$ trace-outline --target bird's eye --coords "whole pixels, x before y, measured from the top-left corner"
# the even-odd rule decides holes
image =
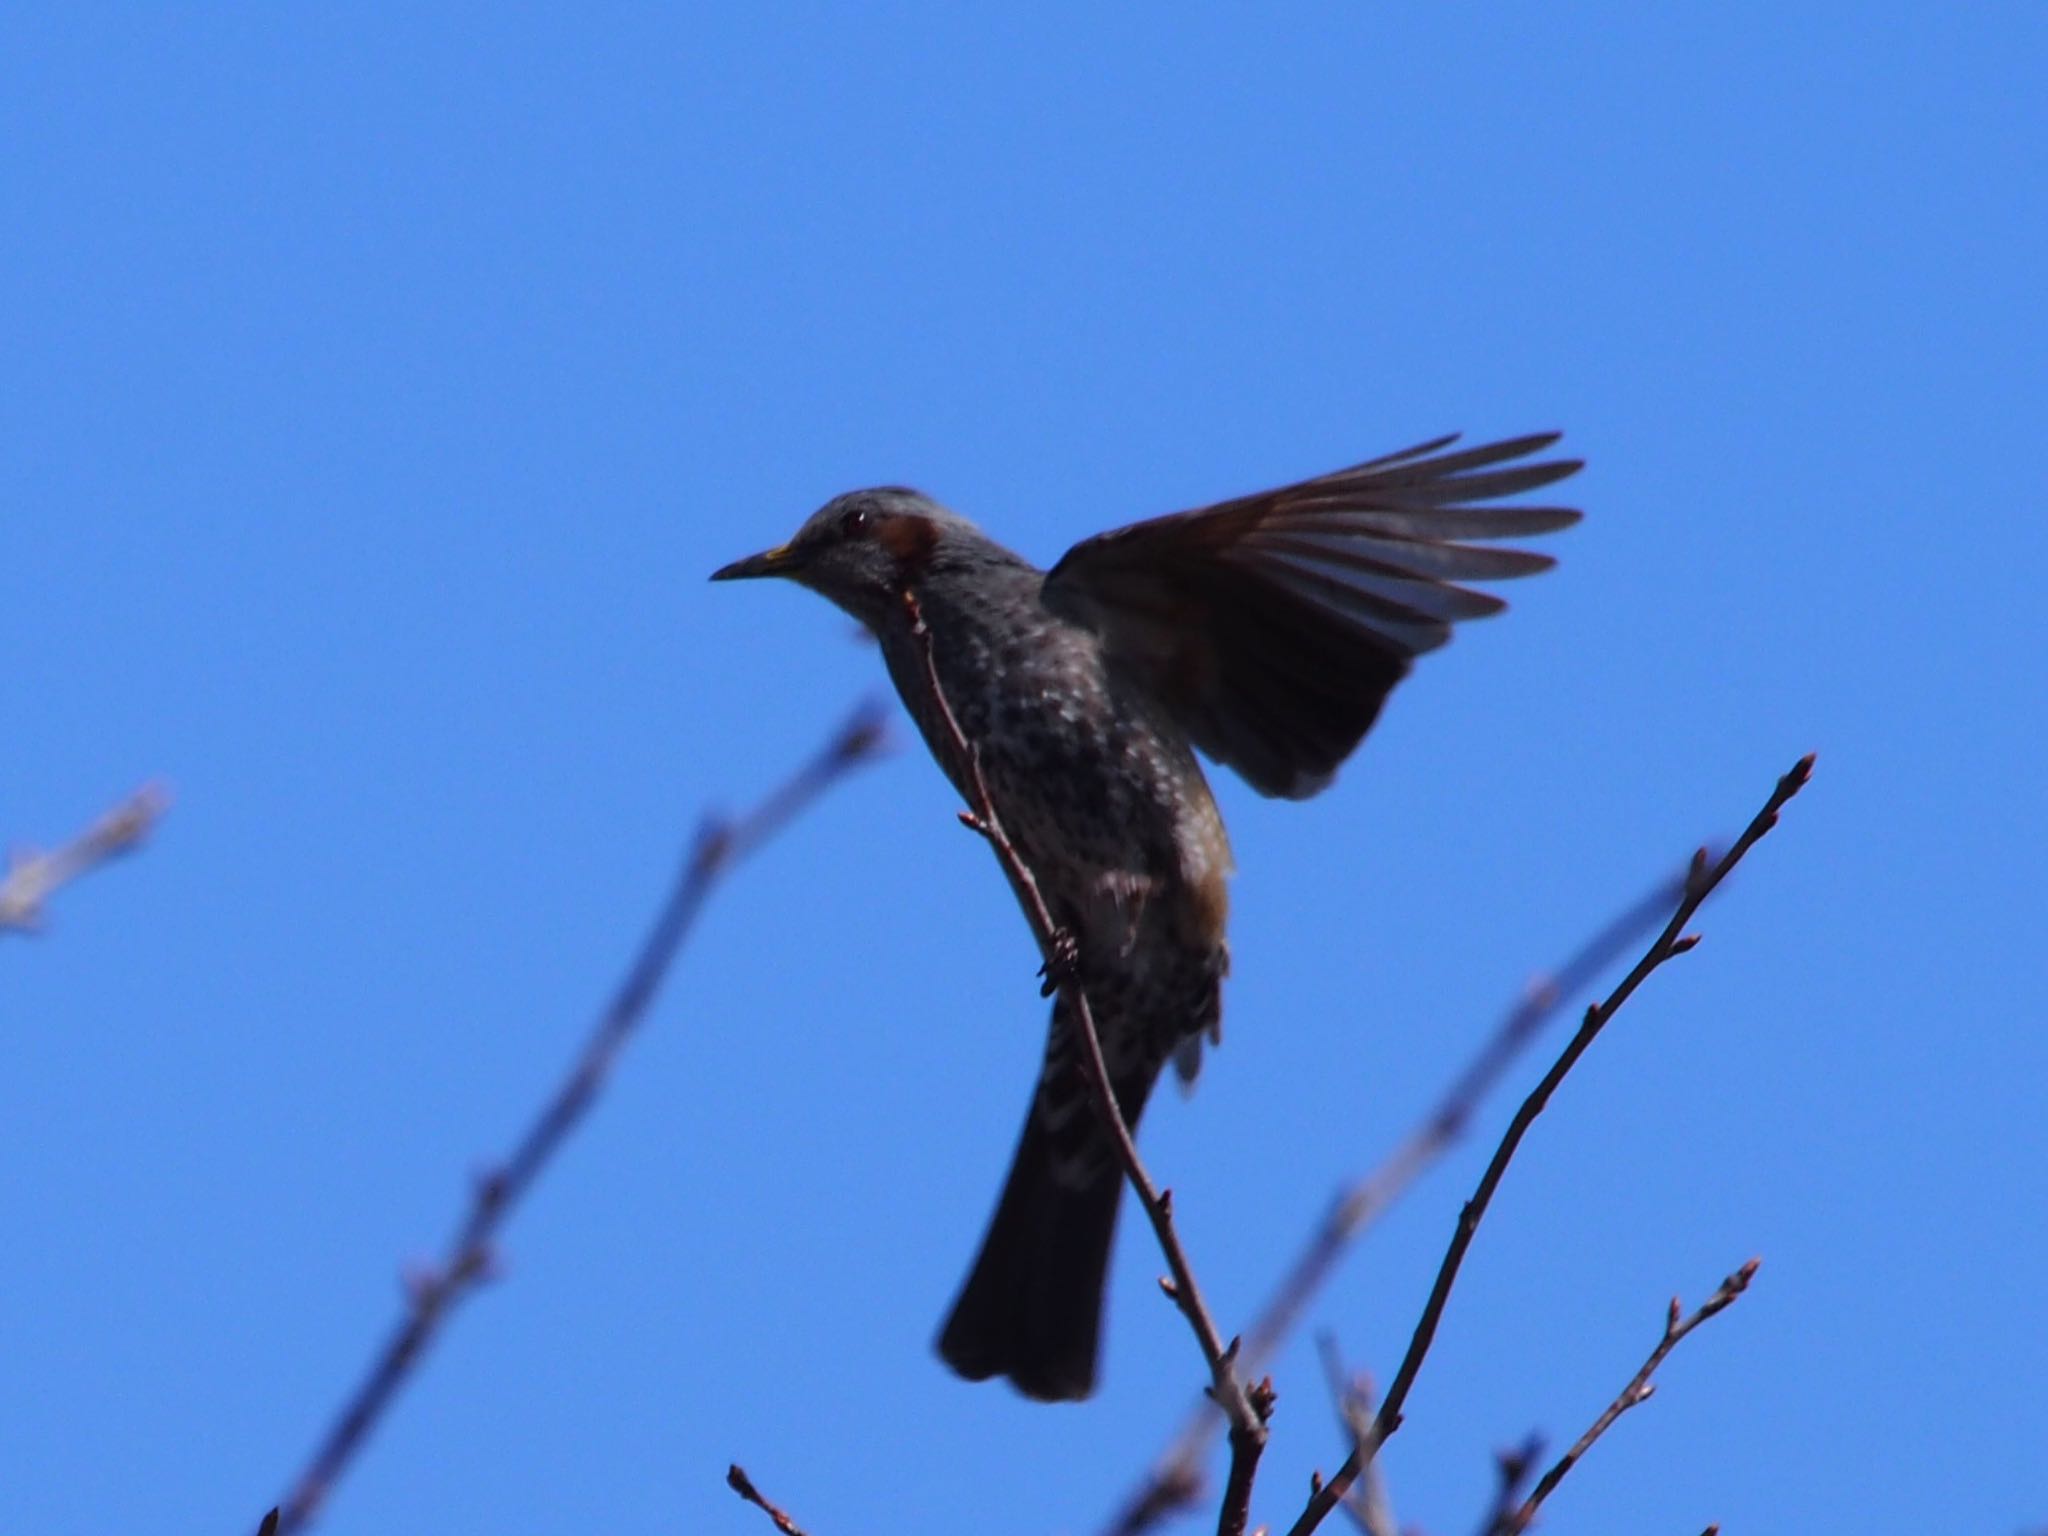
[[[849,538],[861,537],[867,532],[871,522],[870,510],[864,506],[855,506],[844,513],[840,520],[840,532],[842,537]]]

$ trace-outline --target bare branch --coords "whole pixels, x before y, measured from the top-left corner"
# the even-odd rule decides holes
[[[751,810],[736,819],[710,817],[703,823],[656,921],[569,1070],[505,1161],[475,1181],[470,1204],[439,1265],[406,1276],[407,1307],[282,1503],[277,1536],[290,1536],[310,1524],[342,1471],[355,1456],[457,1304],[466,1299],[494,1272],[497,1237],[513,1210],[590,1107],[686,939],[705,901],[723,876],[853,768],[878,756],[884,742],[879,712],[869,704],[856,711],[811,761]]]
[[[136,848],[151,832],[168,807],[170,798],[165,786],[152,782],[141,787],[72,841],[50,852],[23,850],[14,854],[0,880],[0,933],[33,931],[41,925],[45,901],[56,891],[107,862]]]
[[[1688,1317],[1681,1318],[1681,1302],[1675,1297],[1671,1300],[1662,1337],[1633,1378],[1563,1456],[1545,1474],[1525,1502],[1497,1527],[1501,1536],[1516,1536],[1532,1523],[1541,1505],[1578,1461],[1623,1413],[1647,1400],[1656,1389],[1652,1378],[1667,1356],[1694,1329],[1729,1306],[1747,1289],[1761,1262],[1753,1258],[1723,1280],[1712,1296]]]
[[[729,1486],[745,1501],[756,1506],[766,1513],[782,1536],[805,1536],[804,1532],[787,1512],[760,1493],[747,1474],[738,1464],[730,1464],[726,1480]]]
[[[988,843],[1013,886],[1040,949],[1048,982],[1056,987],[1077,1021],[1084,1069],[1099,1118],[1111,1136],[1121,1167],[1152,1227],[1172,1275],[1168,1293],[1189,1322],[1211,1374],[1210,1391],[1228,1421],[1233,1455],[1219,1526],[1220,1536],[1241,1536],[1248,1521],[1252,1480],[1265,1443],[1274,1394],[1269,1378],[1248,1386],[1236,1371],[1238,1340],[1225,1344],[1204,1301],[1171,1217],[1171,1192],[1157,1188],[1143,1164],[1116,1101],[1090,1003],[1075,966],[1033,874],[1005,833],[975,750],[960,727],[939,678],[930,631],[915,595],[906,589],[901,599],[921,652],[930,700],[945,729],[961,782],[969,788],[970,809],[961,820]]]
[[[1606,924],[1551,973],[1535,978],[1426,1117],[1378,1166],[1340,1191],[1323,1220],[1248,1329],[1239,1358],[1243,1371],[1264,1370],[1353,1243],[1467,1134],[1477,1107],[1565,1004],[1616,959],[1644,938],[1685,894],[1686,870],[1679,870]],[[1197,1397],[1170,1445],[1128,1497],[1108,1528],[1112,1536],[1134,1536],[1200,1497],[1205,1459],[1224,1422],[1211,1395]]]
[[[1705,848],[1695,854],[1684,896],[1666,926],[1641,959],[1605,1000],[1589,1009],[1577,1033],[1517,1111],[1460,1217],[1411,1341],[1365,1442],[1354,1450],[1334,1476],[1313,1494],[1288,1536],[1306,1536],[1321,1523],[1378,1448],[1399,1427],[1406,1398],[1432,1342],[1457,1274],[1483,1215],[1523,1137],[1576,1062],[1645,979],[1668,960],[1691,949],[1698,939],[1682,932],[1699,907],[1756,842],[1775,826],[1781,809],[1809,781],[1815,757],[1808,754],[1778,781],[1764,806],[1720,860],[1710,865]]]

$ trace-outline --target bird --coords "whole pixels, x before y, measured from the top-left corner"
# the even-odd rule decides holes
[[[971,806],[979,785],[1043,897],[1088,1002],[1120,1111],[1132,1132],[1168,1060],[1191,1082],[1205,1042],[1219,1040],[1232,850],[1199,756],[1232,769],[1262,796],[1304,800],[1327,787],[1417,658],[1447,642],[1454,624],[1500,611],[1502,599],[1463,584],[1529,575],[1555,564],[1551,556],[1492,543],[1558,531],[1580,520],[1575,508],[1503,502],[1569,477],[1582,462],[1544,455],[1561,436],[1551,431],[1465,447],[1456,433],[1294,484],[1132,524],[1082,540],[1044,571],[918,490],[889,485],[835,495],[784,544],[719,568],[712,581],[784,577],[829,599],[874,634],[890,677],[940,767]],[[1032,1400],[1083,1400],[1096,1386],[1103,1300],[1124,1175],[1079,1067],[1077,1023],[1062,989],[1054,1003],[1040,1072],[994,1216],[937,1341],[942,1360],[969,1381],[1002,1377]]]

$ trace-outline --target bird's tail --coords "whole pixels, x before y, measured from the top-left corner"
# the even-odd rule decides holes
[[[939,1339],[939,1353],[956,1372],[972,1381],[1005,1375],[1026,1396],[1045,1401],[1082,1400],[1093,1390],[1107,1266],[1120,1203],[1122,1172],[1112,1161],[1082,1184],[1070,1185],[1059,1176],[1046,1129],[1035,1111],[1026,1123],[1003,1194],[976,1261]]]
[[[972,1381],[1005,1376],[1025,1395],[1044,1401],[1081,1400],[1093,1391],[1107,1268],[1120,1204],[1123,1174],[1075,1060],[1063,1001],[1056,1009],[1043,1078],[1035,1093],[1000,1201],[974,1264],[938,1341],[939,1354],[955,1371]],[[1140,1050],[1142,1060],[1111,1065],[1124,1120],[1133,1129],[1163,1063],[1164,1049]]]

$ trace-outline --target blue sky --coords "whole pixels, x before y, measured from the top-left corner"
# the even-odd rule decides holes
[[[1097,528],[1319,471],[1434,434],[1562,428],[1589,462],[1560,566],[1424,664],[1328,795],[1294,806],[1218,781],[1239,854],[1226,1042],[1191,1101],[1162,1096],[1143,1137],[1226,1329],[1242,1322],[1336,1185],[1390,1146],[1523,984],[1704,837],[1732,833],[1800,752],[1820,752],[1818,778],[1538,1123],[1482,1231],[1386,1467],[1400,1517],[1441,1533],[1477,1519],[1496,1447],[1539,1427],[1566,1443],[1635,1369],[1674,1290],[1695,1301],[1751,1253],[1764,1271],[1553,1499],[1559,1530],[2013,1530],[2048,1517],[2037,1278],[2048,1261],[2041,644],[2048,17],[2038,6],[1510,6],[1404,8],[756,7],[18,8],[0,34],[0,699],[0,838],[53,840],[150,775],[178,800],[148,852],[66,894],[45,937],[0,947],[0,1527],[26,1532],[244,1530],[283,1487],[396,1309],[398,1268],[441,1242],[471,1172],[509,1144],[622,966],[702,805],[745,802],[882,678],[844,618],[807,594],[704,583],[850,484],[918,483],[1042,562]],[[1000,1183],[1042,1034],[1029,937],[935,770],[910,748],[846,786],[725,890],[605,1102],[508,1235],[505,1279],[463,1315],[334,1500],[330,1532],[765,1530],[721,1483],[736,1459],[813,1529],[1091,1530],[1172,1425],[1201,1373],[1140,1222],[1121,1233],[1100,1397],[1054,1410],[946,1376],[928,1348]],[[1360,1364],[1391,1371],[1463,1196],[1513,1100],[1356,1253],[1313,1314]],[[1281,1404],[1256,1510],[1282,1522],[1340,1447],[1308,1340],[1277,1365]]]

